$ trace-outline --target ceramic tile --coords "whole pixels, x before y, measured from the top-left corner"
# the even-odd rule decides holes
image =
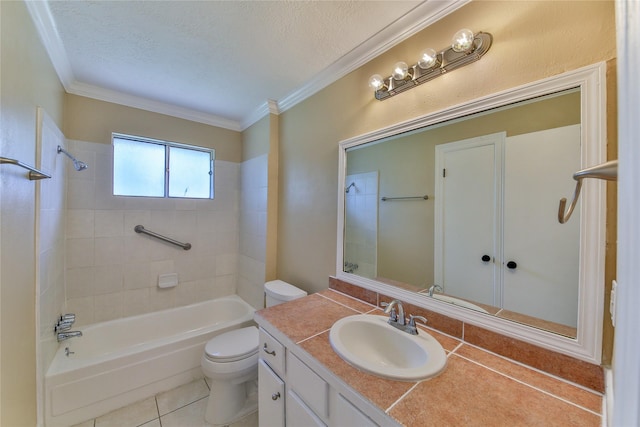
[[[158,412],[155,399],[156,398],[152,397],[147,399],[114,411],[95,419],[95,427],[135,427],[158,418]]]
[[[351,315],[358,314],[358,312],[338,304],[318,295],[310,295],[310,296],[271,307],[257,312],[256,316],[262,317],[290,338],[292,341],[297,342],[321,332],[327,330],[339,319]]]
[[[329,299],[353,309],[361,313],[367,313],[375,309],[375,306],[366,303],[353,297],[346,295],[334,290],[329,289],[319,292],[319,294]]]
[[[209,395],[209,390],[203,378],[179,387],[157,395],[157,403],[159,412],[161,416],[206,397]]]
[[[378,296],[376,292],[359,287],[360,286],[353,285],[333,277],[329,277],[329,286],[330,288],[354,297],[361,300],[373,305],[377,305],[378,301]]]
[[[465,357],[504,374],[576,404],[599,414],[602,408],[602,396],[598,393],[588,391],[560,380],[517,364],[510,361],[477,348],[467,345],[462,345],[456,352],[457,355]]]
[[[328,331],[301,343],[300,346],[321,363],[355,390],[375,404],[382,408],[387,408],[391,405],[413,386],[416,382],[403,382],[384,379],[361,371],[345,362],[331,347],[329,340],[329,333]]]
[[[453,354],[449,358],[446,370],[438,377],[422,382],[388,412],[403,425],[418,426],[462,425],[467,426],[591,426],[596,427],[601,425],[601,417],[529,387]]]
[[[203,397],[203,399],[160,417],[162,427],[209,427],[210,425],[204,419],[207,403],[207,399]]]
[[[469,324],[465,324],[464,340],[469,343],[483,348],[500,355],[533,367],[602,393],[604,392],[604,376],[602,367],[572,358],[568,356],[538,347],[531,344],[501,335]]]
[[[160,421],[159,417],[158,419],[153,420],[141,425],[141,426],[138,427],[162,427]]]

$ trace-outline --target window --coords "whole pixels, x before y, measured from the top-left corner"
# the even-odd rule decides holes
[[[163,197],[212,199],[214,195],[214,165],[215,151],[211,149],[114,133],[112,137],[114,152],[113,175],[113,194],[123,196]]]

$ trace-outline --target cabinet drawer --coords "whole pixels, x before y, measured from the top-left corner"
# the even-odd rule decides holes
[[[284,376],[285,368],[285,350],[283,345],[273,337],[261,328],[259,331],[260,340],[259,345],[260,358],[264,360],[276,373],[282,377]]]
[[[259,377],[258,386],[259,426],[280,427],[285,427],[285,388],[284,383],[266,364],[262,359],[258,364],[258,373]]]
[[[291,356],[287,362],[287,382],[290,388],[294,390],[299,397],[319,416],[323,419],[327,419],[328,415],[328,384],[319,376],[308,367],[293,354],[289,353]]]
[[[287,427],[314,427],[312,426],[322,427],[326,426],[301,399],[295,392],[290,391],[287,393],[286,410],[286,423]]]

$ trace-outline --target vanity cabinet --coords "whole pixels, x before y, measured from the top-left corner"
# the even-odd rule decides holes
[[[262,328],[260,328],[259,394],[259,419],[260,427],[278,427],[282,426],[297,427],[351,426],[374,427],[379,425],[366,415],[367,408],[360,409],[345,396],[345,390],[339,390],[338,380],[319,365],[314,365],[313,361],[297,350],[295,345],[285,346]]]

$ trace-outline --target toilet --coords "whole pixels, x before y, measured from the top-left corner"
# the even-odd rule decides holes
[[[206,421],[215,426],[227,425],[239,420],[257,409],[257,393],[259,333],[255,325],[226,332],[211,339],[205,346],[205,350],[201,359],[201,364],[204,375],[210,380],[211,389],[205,416]],[[268,281],[264,286],[266,301],[266,308],[306,296],[307,292],[281,280]]]

